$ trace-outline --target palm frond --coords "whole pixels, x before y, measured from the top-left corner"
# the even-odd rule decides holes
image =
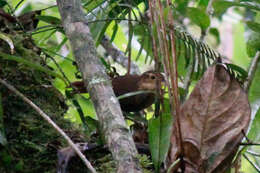
[[[139,5],[141,1],[137,0],[131,1],[131,2],[123,0],[117,1],[111,0],[106,1],[99,1],[99,4],[103,2],[102,8],[97,5],[97,8],[93,8],[93,3],[92,5],[91,12],[89,12],[88,16],[95,16],[93,17],[88,17],[88,19],[93,19],[90,21],[92,30],[96,30],[96,32],[92,32],[97,45],[99,44],[101,40],[105,35],[106,30],[113,20],[115,21],[114,30],[111,39],[113,41],[118,31],[120,21],[129,21],[128,15],[130,10],[133,15],[131,21],[134,21],[130,30],[131,38],[128,42],[127,46],[128,48],[133,36],[135,37],[141,46],[136,57],[136,61],[138,61],[144,49],[146,53],[145,59],[145,63],[153,61],[152,44],[151,46],[152,41],[151,37],[156,37],[154,33],[152,33],[153,29],[149,24],[149,19],[145,12],[142,13],[142,9],[139,9]],[[200,78],[203,74],[207,67],[211,65],[219,59],[226,59],[216,51],[203,42],[194,38],[194,37],[179,27],[168,27],[168,31],[174,30],[176,55],[179,60],[183,58],[185,59],[184,71],[191,65],[193,65],[192,78],[196,80]],[[227,70],[239,80],[242,84],[247,77],[247,72],[243,69],[239,67],[234,64],[226,64]],[[136,9],[137,13],[133,11]],[[87,4],[85,7],[88,8]],[[127,47],[126,54],[128,50]]]

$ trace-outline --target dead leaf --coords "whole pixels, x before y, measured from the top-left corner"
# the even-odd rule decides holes
[[[242,130],[246,131],[247,130],[250,118],[250,108],[247,95],[243,90],[235,78],[229,74],[223,65],[214,65],[207,70],[200,81],[199,81],[188,99],[181,107],[181,114],[180,119],[182,138],[184,150],[185,172],[186,173],[194,172],[192,173],[223,173],[226,168],[229,167],[232,160],[237,150],[239,142],[241,141],[243,137]],[[178,140],[174,132],[171,139],[171,145],[170,159],[173,163],[179,156]],[[175,131],[176,133],[176,124],[175,126]]]

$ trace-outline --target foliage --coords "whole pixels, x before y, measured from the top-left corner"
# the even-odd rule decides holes
[[[230,73],[238,79],[242,85],[247,77],[248,62],[252,60],[260,46],[259,24],[260,14],[260,3],[256,0],[245,1],[241,0],[236,1],[218,0],[211,4],[206,0],[192,1],[184,0],[174,0],[172,5],[164,8],[163,13],[166,24],[168,16],[172,14],[174,19],[174,26],[167,25],[166,32],[174,31],[174,39],[180,85],[179,87],[181,98],[185,101],[186,97],[210,65],[214,64],[219,57],[223,58]],[[0,51],[0,61],[18,65],[20,71],[16,72],[20,79],[27,69],[32,73],[29,77],[35,79],[32,83],[48,84],[52,83],[68,100],[69,109],[65,116],[72,121],[83,125],[86,135],[90,137],[96,133],[95,111],[87,93],[83,96],[71,96],[68,91],[69,82],[80,79],[69,44],[62,28],[57,7],[50,1],[43,1],[39,3],[17,0],[10,1],[0,0],[0,7],[10,14],[19,16],[24,13],[43,9],[36,17],[39,22],[36,29],[28,30],[23,30],[25,37],[32,37],[37,46],[27,46],[27,48],[22,44],[24,37],[19,34],[7,34],[1,30],[0,35],[1,44],[6,46],[5,52]],[[136,63],[143,72],[155,62],[152,38],[158,38],[156,25],[151,25],[149,21],[149,0],[135,0],[131,1],[121,0],[98,0],[94,1],[88,0],[83,0],[82,4],[86,13],[86,21],[89,26],[101,59],[108,70],[112,65],[116,67],[118,72],[123,74],[124,67],[118,65],[118,61],[110,57],[108,50],[103,50],[102,40],[106,37],[126,56],[130,54],[132,62]],[[216,51],[221,44],[221,36],[226,33],[213,23],[222,23],[226,16],[230,16],[229,11],[233,11],[231,15],[238,14],[241,18],[236,25],[239,29],[232,35],[234,40],[234,50],[228,50],[235,52],[233,57],[225,57]],[[249,92],[249,98],[255,113],[249,131],[249,138],[257,143],[259,139],[258,135],[259,111],[258,101],[260,97],[260,64],[259,64]],[[154,123],[159,118],[150,120],[149,128],[155,127],[150,134],[151,152],[160,153],[157,147],[153,146],[153,142],[162,142],[158,135],[155,139],[151,137],[162,129],[162,122]],[[0,143],[4,143],[2,130],[7,128],[6,122],[1,123],[1,110],[0,112]],[[38,61],[39,54],[32,51],[35,47],[39,48],[45,60],[44,64]],[[28,121],[23,113],[23,124],[29,127],[36,122],[29,117]],[[13,161],[8,152],[4,152],[4,162],[9,164]],[[27,160],[21,159],[15,167],[19,170],[26,164]],[[22,87],[24,92],[30,91],[31,81]],[[38,151],[43,149],[29,140],[26,145],[34,146]],[[160,162],[154,161],[158,171],[158,165],[164,160],[164,156],[158,158]],[[242,171],[246,169],[243,166],[248,164],[247,160],[242,159]],[[258,147],[250,147],[249,151],[259,152]],[[42,71],[46,75],[47,81],[43,82]],[[162,53],[158,53],[159,61],[163,60]],[[17,55],[10,55],[14,47]],[[170,106],[166,106],[165,112],[170,112]],[[259,162],[258,156],[249,156]],[[0,66],[14,73],[11,69],[4,67],[1,62]],[[16,81],[17,86],[21,80],[16,80],[15,76],[12,81]],[[21,133],[20,141],[27,136]],[[153,116],[153,112],[148,110],[148,116]],[[170,99],[167,94],[163,100]],[[17,23],[18,28],[24,23]],[[32,139],[37,141],[36,134]],[[166,6],[166,1],[161,2]],[[54,77],[52,81],[49,76]],[[0,108],[3,103],[0,101]],[[22,129],[25,127],[17,126]]]
[[[0,172],[6,173],[17,172],[55,172],[56,168],[56,162],[57,158],[56,153],[58,148],[66,146],[65,142],[54,129],[50,128],[50,125],[46,122],[33,110],[25,103],[12,93],[8,91],[3,85],[0,86],[1,96],[1,109],[0,113],[1,117],[0,123],[1,145],[3,145],[0,150]],[[73,125],[67,120],[65,120],[63,116],[67,109],[65,101],[55,87],[50,86],[52,78],[50,76],[47,69],[45,71],[44,63],[36,51],[35,52],[27,48],[32,42],[29,41],[21,43],[18,37],[23,40],[26,38],[14,31],[10,31],[13,35],[9,38],[13,40],[14,46],[16,51],[16,56],[13,56],[7,54],[9,50],[8,45],[3,42],[2,41],[0,50],[1,54],[0,61],[1,66],[0,73],[1,78],[9,81],[46,112],[54,119],[56,123],[65,129],[67,129],[67,133],[74,137],[74,139],[81,140],[83,135],[82,131],[77,127]],[[5,142],[3,142],[3,137],[6,137]],[[8,57],[12,57],[14,59],[8,59]],[[30,51],[30,55],[26,54]],[[19,57],[24,56],[23,59]],[[19,61],[12,61],[17,59]],[[42,64],[37,66],[36,64]]]

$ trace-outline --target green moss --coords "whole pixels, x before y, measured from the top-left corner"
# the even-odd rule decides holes
[[[57,150],[63,147],[67,146],[67,144],[61,136],[37,113],[26,103],[17,96],[2,85],[0,85],[0,91],[2,95],[3,117],[3,124],[8,144],[0,147],[0,173],[7,173],[21,172],[28,173],[39,173],[56,172],[57,154]],[[22,93],[37,105],[46,113],[70,136],[77,142],[84,141],[82,131],[73,125],[67,120],[65,120],[63,116],[67,109],[63,96],[52,86],[52,78],[45,73],[38,71],[19,63],[12,61],[4,60],[0,57],[0,76],[9,83],[14,86]],[[33,49],[33,43],[31,39],[25,38],[20,34],[14,32],[12,37],[14,44],[16,56],[24,57],[34,63],[44,64],[44,62],[39,55],[38,49]],[[2,52],[9,53],[9,49],[5,42],[0,42],[0,51]]]

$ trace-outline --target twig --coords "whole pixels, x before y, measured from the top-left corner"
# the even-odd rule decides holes
[[[248,150],[245,152],[256,157],[260,157],[260,154],[250,150]]]
[[[155,70],[158,74],[160,72],[161,62],[159,58],[158,46],[156,41],[153,35],[152,34],[152,28],[149,28],[150,30],[151,35],[150,36],[152,40],[152,48],[155,64]],[[154,113],[155,117],[159,117],[160,113],[160,103],[163,102],[161,90],[159,86],[160,85],[158,79],[156,82],[156,90],[155,105],[155,109]],[[149,1],[149,5],[150,21],[149,19],[150,26],[152,26],[154,22],[153,17],[154,19],[152,11],[151,1]],[[162,104],[163,106],[163,103]]]
[[[169,58],[168,57],[168,62],[170,67],[171,75],[170,74],[172,85],[172,90],[174,98],[175,110],[177,129],[177,135],[179,139],[178,143],[180,148],[180,162],[181,172],[185,172],[185,167],[183,158],[184,156],[184,147],[183,143],[181,126],[180,121],[180,103],[178,85],[178,77],[177,64],[177,60],[175,46],[174,35],[174,31],[170,29],[171,52],[173,54],[171,55],[172,59],[172,67],[170,64],[171,62]],[[168,21],[170,26],[174,27],[174,22],[172,10],[171,7],[169,13],[170,13]],[[171,2],[172,1],[168,0],[167,1],[168,6],[171,6]],[[174,134],[173,130],[172,132],[172,136]],[[160,1],[158,1],[159,3],[160,5]],[[161,20],[163,19],[161,16]],[[167,40],[166,38],[165,42]]]
[[[17,4],[14,9],[15,12],[17,8],[21,5],[24,0],[20,0]]]
[[[214,4],[212,3],[216,0],[209,0],[208,5],[206,11],[209,16],[212,16],[214,12],[214,9],[212,5]]]
[[[249,146],[253,145],[260,146],[260,143],[248,142],[244,143],[239,143],[239,145],[243,145],[247,146],[251,145]]]
[[[214,10],[212,6],[213,5],[213,1],[215,0],[209,0],[208,5],[206,11],[206,12],[208,15],[210,19],[211,20]],[[210,26],[208,27],[204,30],[201,28],[201,32],[200,41],[203,42],[210,28]]]
[[[128,45],[127,50],[128,48],[127,52],[128,50],[128,63],[127,70],[127,74],[130,74],[131,64],[131,45],[132,37],[131,39],[132,35],[132,32],[131,34],[132,30],[132,24],[130,20],[131,20],[131,8],[129,8],[129,12],[128,17],[129,18],[128,25],[128,30],[129,28],[128,35]]]
[[[119,18],[108,18],[106,19],[98,19],[91,21],[87,21],[86,24],[88,24],[100,22],[116,21],[130,21],[135,22],[139,24],[147,25],[148,24],[142,21],[140,21],[133,19]]]
[[[248,76],[246,82],[244,84],[244,90],[248,93],[253,79],[256,71],[258,62],[259,62],[260,56],[260,51],[257,51],[254,58],[253,59],[249,68],[248,72]]]
[[[243,142],[245,143],[242,142],[238,144],[240,145],[260,145],[260,143],[256,143],[250,140],[247,136],[244,130],[242,130],[242,132],[240,133],[242,133],[244,137],[247,142]]]
[[[52,121],[50,117],[46,114],[36,105],[30,100],[26,97],[24,95],[11,85],[9,84],[5,81],[0,78],[0,83],[7,87],[10,90],[20,97],[27,103],[37,112],[50,124],[59,132],[69,144],[75,151],[89,169],[92,173],[96,173],[95,169],[94,169],[90,163],[77,147],[67,134],[54,122]]]
[[[243,154],[244,158],[255,168],[257,172],[260,172],[260,168],[258,166],[258,164],[257,166],[254,162],[253,164],[253,161],[249,159],[249,157],[245,154]]]
[[[179,158],[171,164],[167,171],[167,173],[171,173],[172,169],[173,171],[175,167],[180,161],[180,158]]]
[[[70,86],[74,89],[72,85],[70,85],[71,82],[70,81],[67,76],[66,76],[64,71],[62,69],[58,63],[54,58],[44,51],[43,52],[44,54],[53,61],[56,66],[62,75],[66,82],[67,80],[67,83],[64,83],[68,86]]]

